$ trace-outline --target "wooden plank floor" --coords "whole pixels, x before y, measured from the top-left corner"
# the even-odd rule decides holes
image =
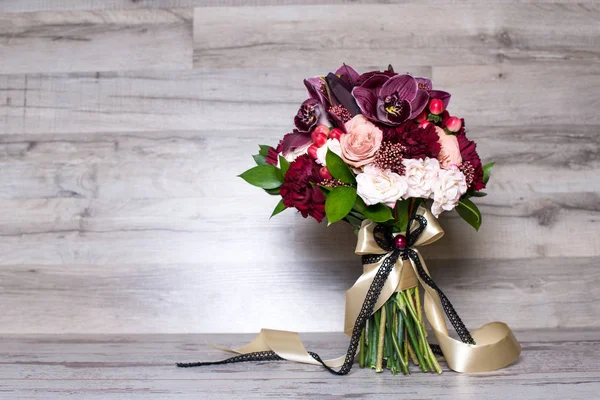
[[[446,369],[441,376],[414,371],[411,376],[394,376],[389,373],[376,374],[370,370],[354,368],[347,377],[337,377],[316,366],[284,362],[245,363],[186,369],[175,368],[174,363],[180,361],[219,360],[226,354],[211,347],[212,342],[235,346],[251,339],[250,335],[14,335],[0,337],[0,399],[146,399],[256,399],[260,398],[295,399],[447,399],[504,400],[508,398],[533,400],[596,399],[600,385],[600,329],[590,330],[538,330],[515,332],[523,345],[522,357],[517,363],[503,370],[478,374],[457,374]],[[343,355],[348,339],[340,333],[302,334],[308,348],[326,357]]]
[[[185,0],[0,0],[0,399],[164,399],[279,398],[540,399],[596,399],[600,390],[600,140],[600,4],[594,0]],[[242,182],[236,175],[251,166],[258,143],[274,144],[292,128],[293,116],[307,95],[301,79],[326,72],[345,62],[362,71],[394,65],[396,70],[433,78],[437,88],[452,92],[451,112],[464,118],[484,162],[496,161],[487,197],[477,200],[485,221],[478,234],[451,212],[441,217],[446,237],[423,251],[436,282],[444,289],[469,327],[500,319],[515,329],[525,348],[520,361],[509,368],[486,374],[413,375],[408,378],[357,370],[341,379],[314,367],[280,362],[184,370],[174,368],[174,362],[221,358],[224,354],[209,347],[208,342],[239,345],[252,336],[213,335],[209,332],[257,332],[261,327],[320,332],[338,331],[343,323],[344,292],[360,274],[359,258],[353,254],[355,239],[348,226],[318,226],[289,210],[270,221],[268,217],[277,200]],[[305,334],[309,348],[330,357],[341,355],[347,342],[342,334]]]

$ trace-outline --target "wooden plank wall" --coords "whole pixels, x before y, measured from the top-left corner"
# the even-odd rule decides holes
[[[545,1],[367,1],[224,1],[197,0],[127,1],[26,0],[0,2],[0,333],[136,333],[253,332],[265,327],[307,331],[341,331],[344,293],[360,273],[359,259],[353,255],[354,238],[348,226],[320,226],[289,211],[269,221],[268,217],[276,201],[235,177],[250,166],[258,143],[273,143],[290,130],[294,113],[306,96],[301,78],[327,72],[345,61],[361,70],[395,65],[395,69],[433,77],[436,87],[452,92],[451,112],[464,117],[485,161],[497,161],[488,196],[478,200],[486,221],[478,234],[452,214],[442,217],[447,236],[425,251],[431,270],[470,327],[492,320],[504,320],[516,329],[599,327],[600,293],[600,174],[600,8],[597,2]]]

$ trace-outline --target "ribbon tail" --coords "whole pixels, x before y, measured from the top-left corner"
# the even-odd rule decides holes
[[[421,284],[425,290],[425,299],[424,303],[425,313],[448,365],[453,370],[459,372],[485,372],[500,369],[516,361],[521,351],[521,346],[508,326],[501,322],[495,322],[489,323],[473,331],[472,337],[476,344],[464,343],[449,336],[445,318],[445,313],[439,296],[436,290],[425,282],[420,273],[416,262],[411,256],[410,262]],[[412,249],[415,253],[425,274],[430,277],[429,272],[418,250]]]
[[[271,351],[283,359],[300,363],[316,365],[322,365],[314,357],[310,355],[304,346],[297,332],[278,330],[262,329],[258,335],[248,344],[238,349],[234,349],[213,345],[216,348],[228,352],[238,354],[247,354]],[[337,358],[328,360],[323,360],[324,364],[331,368],[338,368],[343,365],[346,355]]]

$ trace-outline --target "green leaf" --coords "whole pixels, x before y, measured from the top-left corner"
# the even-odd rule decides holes
[[[264,145],[259,145],[259,154],[266,157],[268,155],[268,151],[271,147],[272,146]]]
[[[333,188],[328,194],[325,205],[325,211],[329,224],[336,222],[346,217],[353,207],[357,196],[356,189],[349,187],[339,186]]]
[[[361,198],[357,196],[356,201],[354,208],[363,215],[367,218],[375,222],[385,222],[394,219],[390,208],[383,204],[379,203],[375,205],[367,206]]]
[[[483,182],[486,183],[489,181],[491,174],[491,170],[492,168],[495,164],[495,162],[494,162],[486,164],[482,167],[483,171]]]
[[[475,191],[477,192],[468,192],[469,197],[483,197],[487,196],[487,193],[479,191]]]
[[[326,162],[327,168],[333,177],[341,181],[346,184],[355,185],[356,183],[355,177],[353,173],[346,163],[335,153],[328,149],[326,156]]]
[[[266,157],[260,154],[257,154],[252,156],[257,165],[267,165],[266,161]]]
[[[280,213],[286,209],[287,208],[284,204],[282,198],[276,206],[272,213],[270,218]]]
[[[274,189],[280,187],[283,182],[283,176],[278,168],[272,165],[260,165],[246,171],[239,176],[247,182],[255,186],[265,189]]]
[[[265,191],[266,192],[271,195],[280,195],[280,187],[273,189],[264,189]]]
[[[289,168],[290,164],[284,157],[280,155],[279,157],[279,161],[281,172],[284,177],[286,173]]]
[[[474,230],[479,230],[482,222],[481,214],[478,208],[472,201],[467,199],[462,199],[459,203],[456,208],[457,213],[468,223],[476,229]]]
[[[438,115],[432,114],[430,112],[427,119],[432,122],[437,123],[441,121],[442,119],[442,117]]]
[[[397,200],[394,214],[397,220],[394,225],[398,230],[398,232],[402,232],[406,231],[409,219],[409,200]]]

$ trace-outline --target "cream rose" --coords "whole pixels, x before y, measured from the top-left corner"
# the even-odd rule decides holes
[[[378,203],[382,203],[393,208],[398,200],[406,195],[408,187],[406,177],[399,175],[388,170],[382,170],[372,165],[368,165],[364,167],[364,171],[356,176],[357,186],[357,193],[367,205],[373,205]]]
[[[437,158],[439,162],[442,169],[449,169],[452,165],[459,166],[462,164],[462,158],[459,145],[456,136],[448,134],[441,128],[436,126],[435,129],[439,137],[438,143],[440,144],[441,148]]]
[[[438,179],[435,184],[433,190],[433,199],[434,201],[431,207],[431,211],[436,218],[444,211],[449,211],[455,208],[459,201],[461,196],[467,191],[467,183],[464,175],[457,166],[452,166],[446,170],[440,170]]]
[[[338,139],[328,139],[326,143],[317,150],[317,157],[316,162],[324,166],[326,165],[326,155],[328,150],[329,150],[341,157],[341,150],[340,143]]]
[[[439,162],[436,159],[430,158],[423,159],[404,159],[402,162],[405,168],[405,175],[407,179],[408,187],[407,197],[424,198],[430,198],[432,194],[432,188],[435,184],[438,178],[438,174],[440,170]]]
[[[341,149],[341,155],[345,162],[355,168],[359,168],[373,161],[375,154],[380,147],[383,137],[382,131],[361,114],[354,117],[344,125],[348,134],[342,135],[340,139]]]

